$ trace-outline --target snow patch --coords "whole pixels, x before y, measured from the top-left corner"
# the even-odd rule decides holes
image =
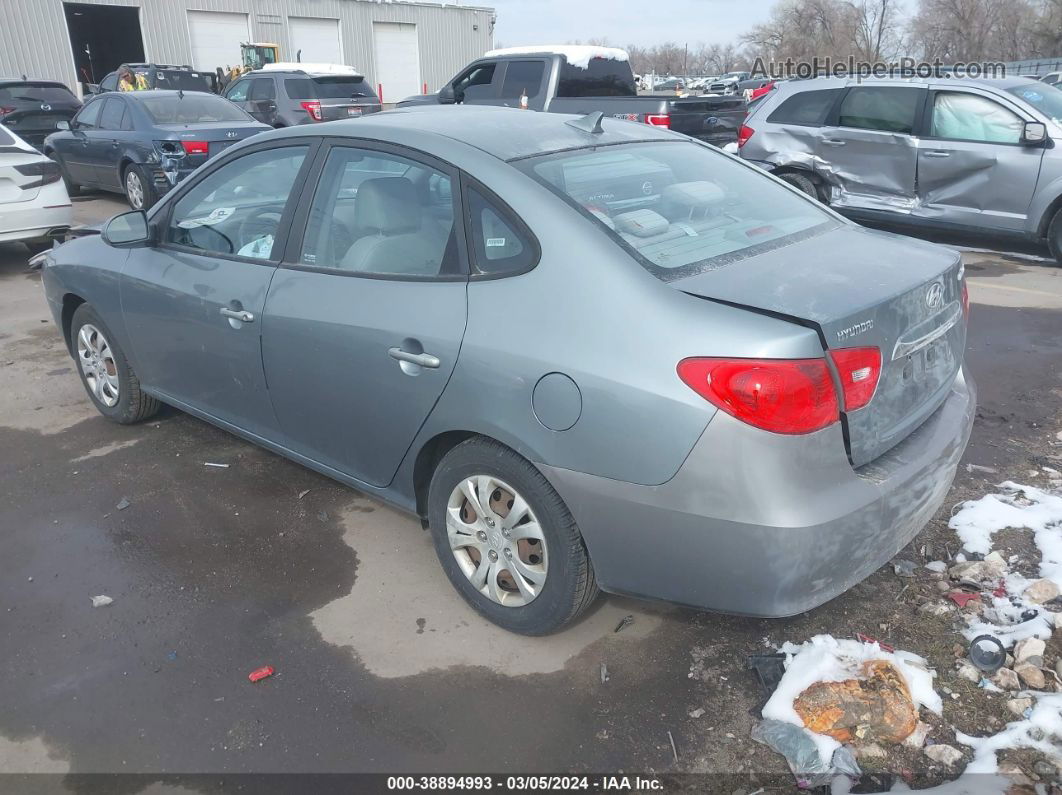
[[[786,671],[771,697],[762,709],[762,717],[790,723],[803,728],[804,724],[794,707],[794,702],[801,693],[816,682],[837,682],[861,677],[863,663],[872,660],[883,660],[892,663],[903,677],[916,706],[924,706],[939,715],[942,709],[941,697],[932,689],[934,673],[928,670],[924,659],[912,653],[903,651],[889,652],[882,650],[878,643],[868,643],[847,639],[838,640],[829,635],[819,635],[800,645],[787,642],[780,648],[786,655]],[[831,737],[808,731],[809,736],[814,740],[824,763],[828,763],[841,743]]]
[[[956,731],[956,740],[974,749],[974,760],[966,767],[965,774],[993,774],[998,772],[998,752],[1007,749],[1028,748],[1038,750],[1055,759],[1062,757],[1062,745],[1057,744],[1062,736],[1062,694],[1042,694],[1030,692],[1024,695],[1035,696],[1037,701],[1027,719],[1010,723],[999,733],[983,738],[978,738]]]
[[[582,69],[587,69],[591,59],[600,58],[626,62],[630,57],[625,50],[617,48],[588,45],[532,45],[497,49],[487,52],[484,57],[497,57],[509,55],[547,54],[555,54],[564,56],[569,65]]]

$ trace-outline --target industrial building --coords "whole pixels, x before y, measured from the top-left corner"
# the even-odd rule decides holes
[[[495,13],[492,8],[429,2],[381,2],[374,0],[84,0],[75,3],[58,0],[0,0],[0,76],[58,79],[79,92],[125,62],[148,62],[184,65],[208,71],[240,64],[242,43],[265,42],[278,44],[281,61],[332,62],[354,66],[382,91],[384,101],[389,103],[424,90],[434,91],[464,65],[492,48]]]

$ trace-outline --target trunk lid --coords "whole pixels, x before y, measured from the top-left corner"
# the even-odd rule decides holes
[[[381,105],[375,97],[354,97],[349,99],[320,99],[322,120],[327,121],[360,116],[366,114],[381,111]]]
[[[941,405],[962,363],[966,330],[961,304],[961,257],[953,250],[883,232],[846,226],[668,284],[692,295],[782,316],[817,330],[827,350],[876,346],[881,352],[881,373],[873,398],[864,408],[843,414],[850,459],[855,467],[868,463],[897,445]]]
[[[193,124],[155,124],[160,133],[159,139],[174,141],[179,147],[181,141],[189,141],[206,142],[208,146],[208,154],[187,154],[184,161],[190,166],[196,167],[235,144],[256,134],[271,129],[268,125],[257,123],[252,124],[236,122],[198,122]]]

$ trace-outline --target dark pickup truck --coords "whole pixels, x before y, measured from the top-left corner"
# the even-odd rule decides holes
[[[597,111],[613,117],[667,127],[718,145],[734,140],[745,115],[743,99],[730,97],[707,98],[703,97],[678,98],[655,95],[639,96],[626,51],[619,49],[593,46],[569,45],[553,47],[521,47],[491,51],[462,70],[437,93],[409,97],[397,103],[398,107],[429,104],[468,104],[525,107],[531,110],[582,115]],[[717,105],[706,100],[721,100]]]

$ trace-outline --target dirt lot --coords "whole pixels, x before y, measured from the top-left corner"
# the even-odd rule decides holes
[[[763,696],[745,663],[748,654],[824,632],[843,638],[862,632],[927,657],[938,672],[937,684],[953,691],[931,737],[951,743],[953,726],[972,734],[990,733],[1010,719],[1003,702],[954,674],[955,616],[931,617],[917,609],[937,588],[925,570],[908,580],[886,567],[842,597],[806,615],[779,621],[741,619],[604,597],[578,625],[552,638],[528,639],[507,634],[476,617],[450,588],[417,521],[175,410],[141,426],[118,427],[92,410],[45,306],[37,275],[25,272],[25,249],[0,243],[0,521],[4,549],[0,596],[0,772],[379,772],[654,771],[665,773],[788,774],[783,759],[748,738]],[[998,479],[1043,485],[1042,465],[1062,467],[1062,268],[996,254],[971,251],[966,257],[973,302],[968,359],[980,391],[980,413],[965,461],[999,472],[961,471],[946,507],[903,555],[920,563],[958,550],[955,534],[946,527],[951,504],[984,494]],[[863,765],[902,772],[918,787],[957,775],[915,750],[890,751],[888,759]],[[123,208],[117,201],[91,197],[76,204],[81,220],[100,220]],[[278,673],[257,686],[247,683],[247,672],[268,663]],[[89,597],[108,594],[115,604],[93,610]],[[68,789],[91,790],[92,780],[70,779]],[[634,623],[617,634],[616,625],[629,613]],[[1048,645],[1052,663],[1062,649]]]

